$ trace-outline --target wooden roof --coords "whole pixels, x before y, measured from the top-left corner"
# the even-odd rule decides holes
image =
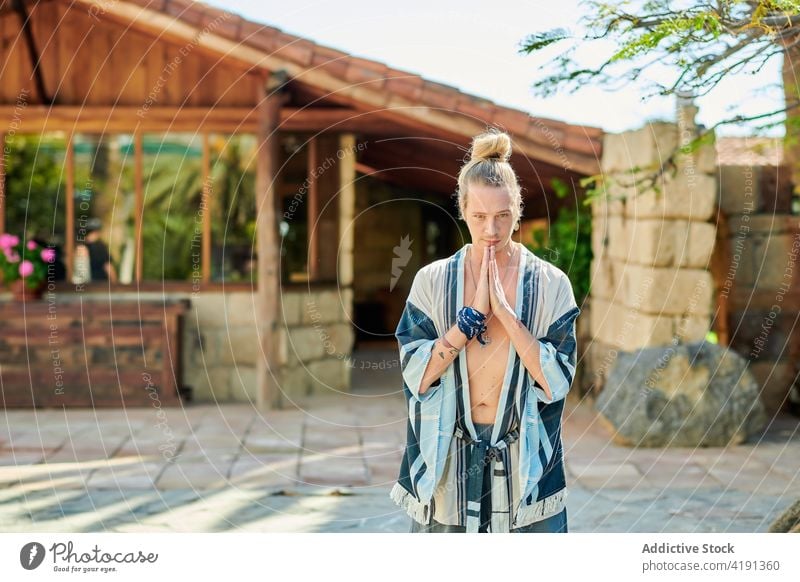
[[[578,193],[580,177],[598,173],[603,133],[599,128],[568,124],[557,120],[536,117],[381,63],[351,55],[200,3],[183,0],[23,0],[21,4],[0,3],[0,55],[0,122],[6,126],[20,122],[20,96],[25,105],[20,132],[68,131],[81,133],[258,132],[263,86],[282,80],[285,98],[278,126],[284,134],[353,133],[364,148],[358,155],[358,170],[363,174],[420,191],[450,195],[473,136],[494,125],[511,133],[514,149],[511,161],[522,183],[526,216],[549,216],[568,201],[551,196],[553,178],[562,179]]]
[[[461,91],[454,87],[427,80],[416,74],[392,68],[382,63],[354,56],[202,3],[187,0],[74,0],[69,4],[81,6],[96,18],[112,20],[137,30],[157,34],[160,38],[191,40],[203,51],[214,51],[221,57],[268,71],[284,70],[292,79],[327,101],[356,107],[363,111],[378,111],[390,121],[438,129],[455,136],[470,137],[484,130],[488,124],[501,127],[512,135],[516,149],[527,158],[582,175],[598,173],[603,133],[601,128],[569,124],[551,119],[534,117],[523,111],[498,105],[490,101]]]

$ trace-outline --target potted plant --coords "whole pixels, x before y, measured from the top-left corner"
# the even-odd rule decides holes
[[[13,296],[16,300],[37,299],[41,298],[45,285],[47,274],[48,264],[55,262],[55,249],[40,246],[35,240],[29,240],[23,245],[18,236],[5,233],[0,236],[0,270],[2,274],[4,283],[9,286]]]

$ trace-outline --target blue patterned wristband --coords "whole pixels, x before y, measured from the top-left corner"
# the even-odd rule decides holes
[[[486,315],[471,307],[465,306],[459,312],[457,318],[457,323],[460,330],[470,340],[477,335],[478,341],[483,345],[487,344],[482,337],[486,330]]]

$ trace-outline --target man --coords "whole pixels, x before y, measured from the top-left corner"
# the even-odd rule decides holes
[[[88,220],[85,228],[86,234],[83,246],[79,245],[76,249],[76,255],[82,257],[86,255],[88,258],[91,281],[107,281],[116,282],[116,271],[112,262],[108,246],[104,242],[101,237],[102,233],[102,222],[97,218],[94,217]]]
[[[509,136],[493,131],[474,139],[471,158],[459,175],[459,208],[473,240],[450,257],[426,265],[417,274],[396,332],[408,409],[407,444],[398,479],[390,495],[413,519],[411,532],[566,532],[566,488],[560,430],[564,400],[574,377],[576,362],[575,320],[579,313],[568,277],[561,271],[510,239],[521,217],[521,197],[516,177],[508,162],[511,149]]]

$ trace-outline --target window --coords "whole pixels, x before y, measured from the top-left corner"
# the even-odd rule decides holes
[[[34,238],[42,245],[52,246],[56,251],[56,260],[53,278],[57,281],[66,279],[66,259],[64,246],[66,237],[65,210],[64,166],[67,144],[65,136],[59,133],[38,135],[20,135],[6,136],[4,157],[5,165],[5,232],[16,235],[22,240]]]
[[[182,133],[154,134],[69,134],[59,132],[39,135],[6,135],[4,165],[5,231],[23,238],[33,238],[56,249],[56,279],[76,283],[134,284],[138,282],[216,282],[257,284],[255,171],[257,150],[255,135]]]
[[[133,178],[133,137],[129,135],[102,135],[76,134],[73,138],[74,174],[73,188],[74,208],[71,229],[75,257],[73,263],[73,282],[109,282],[131,284],[135,279],[135,192]]]
[[[255,172],[256,140],[254,135],[211,135],[210,140],[211,170],[211,185],[209,207],[213,208],[211,238],[211,281],[251,282],[255,285],[257,279],[256,256],[256,219]]]
[[[142,226],[142,257],[143,280],[152,282],[175,281],[191,281],[198,256],[202,254],[203,216],[203,138],[202,134],[171,134],[147,134],[143,136],[143,166],[144,196]]]

